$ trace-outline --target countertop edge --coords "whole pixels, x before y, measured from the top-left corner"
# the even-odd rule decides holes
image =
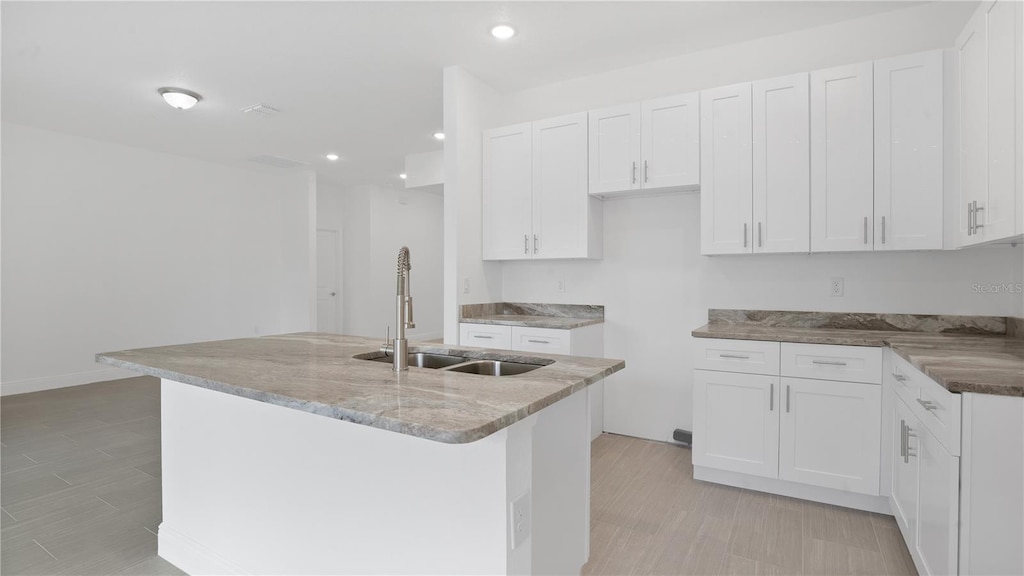
[[[524,327],[548,329],[562,329],[569,330],[604,323],[604,320],[599,318],[573,318],[552,316],[547,317],[543,320],[509,320],[491,317],[464,318],[460,319],[460,323],[487,325],[519,326]]]

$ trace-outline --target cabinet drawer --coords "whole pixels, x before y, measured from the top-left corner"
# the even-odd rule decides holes
[[[904,389],[897,387],[897,391],[921,422],[949,452],[953,456],[960,456],[961,420],[961,396],[950,392],[916,368],[903,358],[893,352],[893,363],[895,370],[901,377]]]
[[[534,328],[514,326],[511,329],[511,349],[515,350],[567,355],[571,355],[571,331],[567,330]]]
[[[787,376],[828,380],[881,384],[882,366],[882,348],[871,347],[789,343],[781,343],[781,374]]]
[[[507,350],[511,349],[511,326],[480,324],[460,323],[460,345],[475,346]]]
[[[744,340],[715,339],[696,338],[696,354],[693,367],[700,369],[735,372],[774,375],[779,375],[779,342]]]

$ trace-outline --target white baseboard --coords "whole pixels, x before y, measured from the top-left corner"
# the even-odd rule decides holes
[[[0,383],[0,396],[7,396],[80,385],[139,376],[138,373],[118,368],[105,368],[90,371],[9,381]]]
[[[252,573],[226,560],[201,544],[192,539],[169,527],[163,522],[158,529],[158,555],[189,575],[243,575]]]
[[[800,499],[829,504],[888,515],[893,515],[887,498],[850,492],[817,486],[806,485],[779,479],[762,477],[698,466],[694,466],[694,479],[780,495]]]

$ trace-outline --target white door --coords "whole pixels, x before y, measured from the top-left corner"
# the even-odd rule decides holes
[[[642,188],[649,189],[672,187],[686,187],[695,189],[699,184],[699,141],[699,93],[686,94],[645,101],[641,105],[641,128]]]
[[[778,476],[779,378],[774,376],[700,370],[694,370],[694,431],[692,457],[694,465],[773,478]]]
[[[621,192],[640,188],[640,107],[637,103],[589,111],[589,193],[598,194]]]
[[[482,171],[482,254],[484,260],[503,259],[523,259],[532,257],[532,126],[528,123],[486,131],[483,136]]]
[[[874,163],[874,249],[879,250],[941,250],[943,243],[943,51],[928,52],[875,61],[874,66]]]
[[[576,258],[588,256],[588,206],[590,199],[588,192],[588,166],[587,113],[580,113],[533,123],[533,227],[532,250],[533,256],[539,258]]]
[[[918,434],[922,428],[918,423],[917,419],[899,396],[894,394],[893,427],[893,448],[892,483],[890,499],[891,508],[906,541],[912,546],[917,540],[918,473],[918,458],[910,456],[913,451],[910,447],[910,434]]]
[[[317,234],[316,258],[317,298],[317,332],[340,333],[340,317],[339,313],[341,308],[339,263],[340,247],[340,236],[338,230],[318,229]]]
[[[873,190],[873,120],[872,63],[868,62],[811,72],[811,251],[818,252],[872,250]]]
[[[957,41],[959,70],[960,110],[960,201],[954,208],[958,213],[959,246],[964,246],[982,242],[981,236],[974,234],[971,226],[973,202],[984,205],[988,187],[987,150],[988,140],[988,123],[987,36],[985,13],[979,12],[972,18]]]
[[[1020,53],[1021,47],[1016,37],[1020,18],[1021,2],[1012,0],[997,0],[988,8],[987,21],[988,60],[987,64],[988,98],[988,138],[987,153],[988,181],[986,202],[979,200],[976,221],[983,226],[979,230],[984,241],[998,240],[1016,235],[1017,211],[1024,208],[1017,204],[1019,188],[1017,171],[1018,156],[1024,152],[1017,148],[1017,112],[1020,99],[1024,97],[1018,85],[1019,68],[1024,65]]]
[[[808,252],[810,248],[810,217],[809,80],[807,73],[755,82],[752,87],[753,119],[753,249],[754,253]]]
[[[751,253],[752,184],[751,127],[751,84],[746,83],[702,91],[700,104],[701,126],[700,178],[701,226],[701,253],[706,255],[719,254]]]
[[[919,475],[920,480],[917,545],[919,555],[927,575],[939,575],[956,574],[958,570],[959,502],[959,458],[951,456],[927,428],[921,427],[916,432],[916,443],[912,443],[912,458],[919,459]]]
[[[881,400],[881,389],[879,385],[783,377],[781,401],[782,406],[779,442],[779,479],[872,495],[879,495]]]

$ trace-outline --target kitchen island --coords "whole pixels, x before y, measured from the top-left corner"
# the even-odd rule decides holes
[[[318,332],[101,353],[98,362],[161,377],[163,519],[159,531],[159,554],[188,573],[311,574],[374,573],[578,573],[589,554],[589,409],[583,389],[624,367],[623,361],[420,344],[412,351],[535,364],[541,367],[515,376],[490,376],[418,367],[396,374],[388,362],[375,362],[380,341]]]

